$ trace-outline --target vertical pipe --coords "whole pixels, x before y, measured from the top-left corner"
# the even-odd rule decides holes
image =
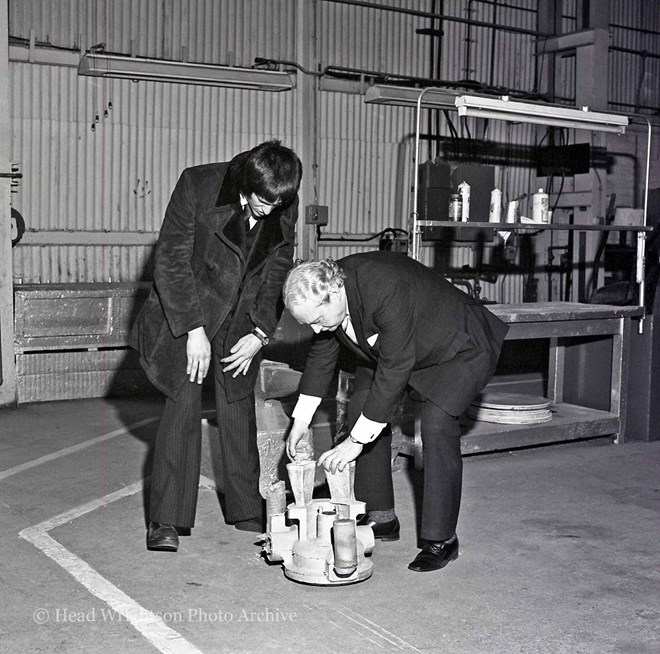
[[[495,85],[494,80],[495,52],[495,48],[497,32],[496,27],[497,22],[497,18],[498,0],[493,0],[493,14],[492,18],[493,26],[491,32],[491,43],[490,66],[489,83],[492,88]],[[537,60],[537,66],[538,64],[538,58]]]
[[[638,232],[637,237],[636,266],[636,279],[639,285],[638,289],[639,297],[638,303],[643,306],[645,305],[645,281],[644,277],[645,273],[645,252],[646,236],[645,232]],[[648,200],[650,169],[651,153],[651,141],[652,131],[651,124],[648,118],[643,117],[647,124],[648,130],[646,160],[645,185],[644,200],[643,226],[647,225]],[[643,334],[643,317],[639,323],[638,332]]]
[[[16,370],[14,360],[14,321],[10,206],[10,190],[11,180],[7,178],[0,178],[0,406],[16,402]],[[8,155],[11,151],[10,110],[9,102],[8,35],[8,0],[0,0],[0,154],[0,172],[9,173],[10,163]]]

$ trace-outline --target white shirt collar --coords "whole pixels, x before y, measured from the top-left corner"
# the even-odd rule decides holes
[[[243,194],[239,192],[239,201],[243,212],[248,204],[247,200]],[[250,214],[248,220],[249,229],[253,228],[257,222],[255,218]]]

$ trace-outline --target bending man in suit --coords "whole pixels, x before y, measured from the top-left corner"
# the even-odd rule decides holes
[[[151,381],[168,397],[155,442],[151,483],[150,510],[147,545],[150,550],[178,550],[178,529],[194,527],[201,458],[201,385],[214,359],[216,404],[223,472],[226,521],[240,529],[258,532],[263,531],[263,502],[259,492],[259,463],[256,435],[254,387],[262,349],[277,326],[282,307],[281,292],[286,273],[291,269],[302,166],[296,154],[276,141],[268,141],[234,157],[230,162],[201,165],[184,170],[170,198],[155,253],[154,285],[132,329],[131,340]]]
[[[314,411],[327,391],[335,370],[340,343],[354,351],[360,360],[355,376],[355,390],[348,409],[349,437],[319,458],[319,463],[332,473],[356,459],[355,496],[366,503],[370,522],[378,539],[395,540],[399,538],[399,522],[395,513],[390,461],[391,435],[387,421],[408,386],[424,399],[421,420],[424,468],[424,479],[421,530],[422,548],[408,568],[421,572],[440,569],[458,556],[457,524],[461,498],[462,466],[458,417],[492,377],[508,327],[484,307],[448,282],[438,273],[401,254],[383,251],[351,255],[336,262],[326,260],[300,264],[289,273],[284,288],[285,306],[300,323],[310,325],[315,334],[300,386],[300,395],[293,414],[294,421],[287,443],[287,453],[295,460],[299,445],[306,437]]]

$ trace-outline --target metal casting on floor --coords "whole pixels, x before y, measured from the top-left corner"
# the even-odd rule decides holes
[[[312,460],[286,464],[295,500],[286,507],[285,481],[279,481],[273,484],[267,498],[267,532],[262,552],[270,563],[282,563],[285,577],[299,582],[316,585],[343,585],[356,583],[369,578],[373,572],[373,562],[366,556],[371,554],[375,544],[372,528],[366,525],[357,525],[357,517],[366,512],[365,503],[356,500],[354,496],[354,462],[344,468],[343,472],[325,473],[331,498],[312,499],[316,462]]]

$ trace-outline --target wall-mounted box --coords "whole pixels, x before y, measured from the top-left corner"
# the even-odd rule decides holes
[[[320,205],[307,205],[305,208],[305,223],[309,225],[315,225],[324,226],[328,224],[328,207]]]

